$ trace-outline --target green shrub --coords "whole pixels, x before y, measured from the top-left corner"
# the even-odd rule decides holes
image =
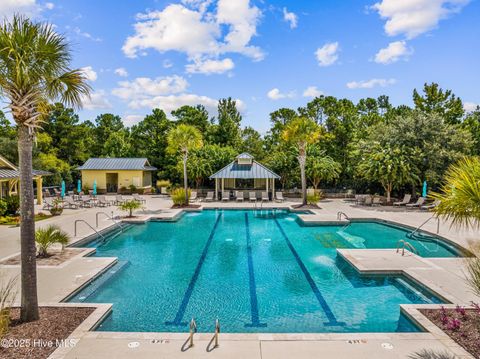
[[[131,192],[132,193],[136,193],[137,189],[137,187],[135,185],[131,184],[130,186],[129,184],[129,188]]]
[[[315,193],[313,194],[307,195],[307,203],[311,205],[316,205],[321,198],[320,194],[319,193]]]
[[[5,213],[5,215],[14,215],[18,213],[20,206],[19,196],[15,195],[11,195],[6,198],[6,202],[7,206]]]
[[[17,278],[13,277],[5,281],[0,275],[0,340],[8,331],[10,320],[10,309],[14,302],[17,293],[16,290],[16,286]]]
[[[0,217],[6,215],[7,209],[7,203],[5,199],[0,199]]]
[[[171,195],[174,205],[180,206],[187,205],[186,201],[185,200],[185,192],[184,188],[178,188],[173,190]],[[188,189],[188,197],[190,197],[191,193],[190,189]]]
[[[169,180],[157,180],[156,184],[157,188],[167,187],[168,189],[171,185],[171,184]]]

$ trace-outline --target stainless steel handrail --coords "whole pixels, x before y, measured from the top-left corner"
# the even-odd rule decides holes
[[[402,256],[404,256],[406,247],[413,253],[418,255],[418,251],[407,241],[403,240],[399,240],[397,243],[397,246],[396,253],[398,253],[401,247],[402,251]]]
[[[409,235],[413,237],[423,226],[427,224],[430,220],[435,219],[437,220],[437,227],[436,234],[440,233],[439,232],[440,220],[440,218],[434,215],[433,216],[429,218],[425,221],[412,232]]]
[[[189,336],[189,346],[192,347],[193,347],[194,343],[193,342],[193,337],[194,335],[197,331],[197,326],[195,321],[194,318],[192,318],[190,323]]]
[[[340,211],[338,212],[337,213],[337,220],[341,220],[342,215],[346,218],[344,219],[350,220],[350,219],[346,213],[341,211]]]
[[[215,348],[219,346],[218,341],[220,330],[220,326],[218,318],[217,317],[215,324],[215,346],[214,346]]]
[[[76,219],[74,223],[74,235],[76,238],[77,234],[77,223],[82,222],[84,223],[90,228],[99,236],[104,240],[105,240],[105,237],[99,232],[89,224],[89,223],[82,219]]]
[[[98,215],[101,214],[105,215],[108,218],[116,225],[119,226],[123,233],[123,226],[119,223],[121,222],[116,222],[113,217],[109,216],[106,212],[100,211],[96,213],[96,226],[98,229]]]

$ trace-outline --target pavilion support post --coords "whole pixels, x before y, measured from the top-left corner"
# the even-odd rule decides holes
[[[272,178],[272,200],[276,199],[275,198],[275,178]]]
[[[217,201],[218,199],[218,178],[215,178],[215,196],[214,196]]]
[[[223,196],[224,188],[224,178],[222,178],[221,181],[221,186],[222,194]]]
[[[42,177],[38,177],[36,180],[37,188],[37,204],[40,205],[43,203],[43,190],[42,186],[43,184]]]
[[[269,196],[269,179],[267,178],[265,179],[266,187],[267,196]]]

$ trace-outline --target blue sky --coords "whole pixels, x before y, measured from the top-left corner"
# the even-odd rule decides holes
[[[389,96],[393,104],[411,104],[412,88],[421,88],[425,82],[438,82],[442,87],[451,89],[464,100],[468,109],[480,103],[480,72],[478,68],[480,53],[480,4],[478,0],[352,0],[292,1],[198,0],[160,1],[150,0],[82,1],[0,0],[0,14],[7,15],[19,11],[40,20],[48,20],[72,42],[74,54],[73,66],[84,68],[94,90],[91,100],[86,100],[80,115],[82,120],[93,120],[98,113],[110,112],[120,115],[128,126],[137,122],[155,106],[168,111],[184,104],[202,103],[213,113],[218,98],[230,96],[240,101],[245,123],[264,133],[269,127],[269,112],[281,107],[298,108],[320,93],[357,100],[363,97]]]

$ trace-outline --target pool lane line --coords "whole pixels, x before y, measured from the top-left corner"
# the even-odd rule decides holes
[[[261,323],[259,319],[258,302],[255,277],[254,271],[252,250],[250,233],[249,224],[248,212],[245,212],[245,223],[246,229],[247,249],[248,260],[249,282],[250,299],[251,313],[251,323],[246,323],[244,327],[265,327],[268,325],[265,323]]]
[[[328,319],[328,322],[323,323],[328,326],[343,326],[346,324],[343,322],[338,322],[336,318],[328,304],[323,296],[305,265],[301,259],[299,255],[278,221],[276,217],[274,220],[281,233],[304,275],[312,290],[324,312]]]
[[[213,228],[205,245],[202,253],[196,267],[193,275],[190,281],[181,303],[179,307],[175,317],[173,321],[166,321],[165,324],[167,325],[184,326],[188,324],[182,321],[187,307],[190,299],[192,295],[196,282],[198,279],[200,272],[205,260],[211,243],[213,239],[221,217],[223,216],[221,212],[217,217]]]

